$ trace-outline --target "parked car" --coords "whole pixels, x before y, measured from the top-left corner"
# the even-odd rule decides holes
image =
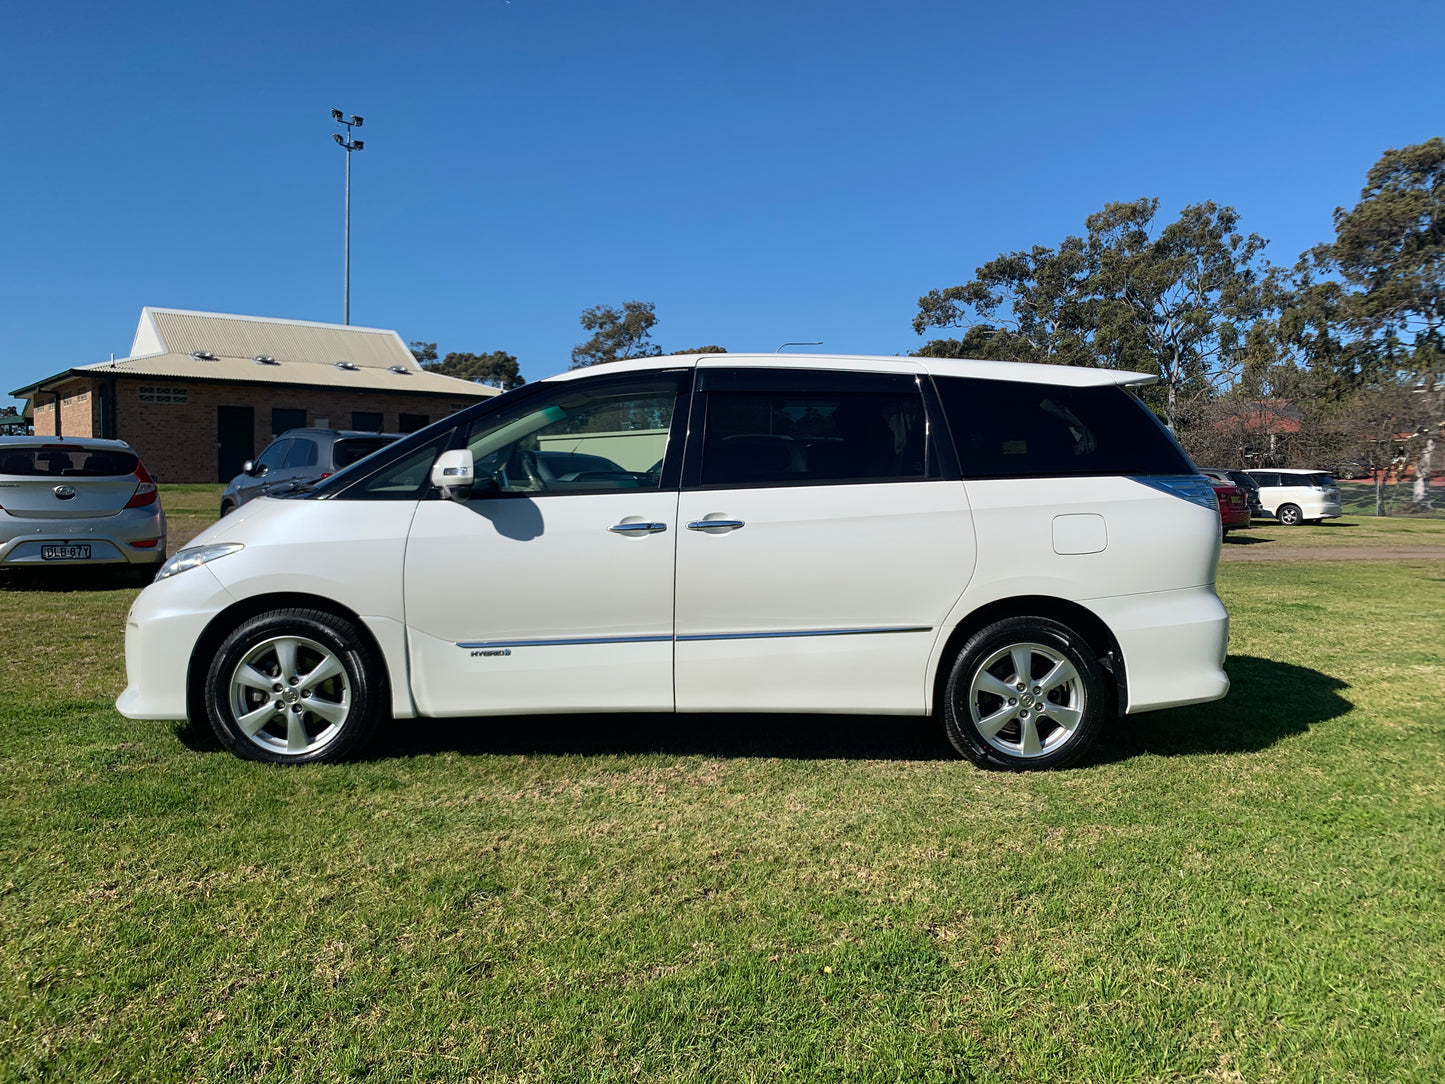
[[[150,579],[166,556],[166,522],[154,481],[132,448],[123,441],[85,438],[0,436],[0,567],[8,569],[48,567],[104,567]]]
[[[127,686],[116,706],[131,719],[205,719],[236,755],[270,763],[333,760],[353,753],[386,717],[508,716],[553,712],[807,712],[938,716],[956,750],[979,765],[1015,769],[1067,766],[1084,756],[1110,712],[1135,713],[1223,697],[1228,616],[1214,589],[1220,526],[1214,490],[1129,388],[1153,380],[1143,374],[1031,364],[933,359],[714,355],[637,359],[565,373],[466,408],[291,497],[245,504],[172,558],[127,616]]]
[[[222,494],[220,515],[224,517],[236,508],[257,497],[282,492],[318,482],[400,438],[400,434],[392,434],[319,428],[296,428],[278,435],[255,460],[244,463],[242,473],[233,478]]]
[[[1211,484],[1216,497],[1221,521],[1222,534],[1227,534],[1230,529],[1249,525],[1251,517],[1243,490],[1232,482],[1223,482],[1211,478]]]
[[[1281,525],[1291,526],[1306,522],[1317,522],[1326,518],[1338,518],[1342,513],[1341,494],[1335,479],[1327,473],[1304,469],[1280,469],[1252,469],[1247,472],[1259,485],[1261,503],[1266,516],[1276,518]]]
[[[1246,492],[1243,487],[1233,481],[1225,471],[1208,468],[1200,468],[1200,472],[1211,481],[1218,502],[1223,533],[1227,534],[1229,530],[1249,525],[1252,513]]]
[[[1264,511],[1259,498],[1259,485],[1245,470],[1210,468],[1200,468],[1201,472],[1210,478],[1238,486],[1243,492],[1248,510],[1252,517],[1263,517]]]

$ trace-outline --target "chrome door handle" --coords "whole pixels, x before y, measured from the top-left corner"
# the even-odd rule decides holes
[[[608,528],[609,532],[622,533],[654,533],[666,531],[666,524],[659,522],[638,522],[636,523],[621,523]]]
[[[744,521],[732,519],[705,519],[690,522],[686,525],[689,530],[706,530],[716,528],[737,529],[746,526]]]

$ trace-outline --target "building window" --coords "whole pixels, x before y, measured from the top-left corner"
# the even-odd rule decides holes
[[[273,437],[292,429],[306,427],[307,414],[306,410],[301,408],[272,408],[272,431]]]
[[[351,428],[359,431],[382,432],[384,415],[379,412],[353,412]]]
[[[426,427],[429,423],[429,416],[424,414],[402,413],[399,416],[398,430],[402,433],[412,433]]]
[[[145,403],[155,403],[184,404],[188,403],[188,389],[184,387],[176,387],[141,385],[139,389],[139,401]]]

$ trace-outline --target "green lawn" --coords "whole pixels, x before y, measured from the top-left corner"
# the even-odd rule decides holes
[[[191,729],[121,720],[110,705],[123,683],[120,625],[134,590],[24,589],[1,581],[0,841],[0,1080],[565,1081],[1431,1081],[1445,1064],[1445,734],[1445,562],[1226,564],[1220,587],[1234,617],[1227,701],[1138,717],[1116,726],[1083,769],[1040,775],[984,774],[953,758],[929,721],[864,718],[541,718],[398,724],[364,763],[278,771],[234,760]]]

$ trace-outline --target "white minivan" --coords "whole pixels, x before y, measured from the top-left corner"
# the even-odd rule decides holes
[[[569,372],[462,410],[298,494],[248,502],[174,555],[129,611],[126,633],[128,686],[116,706],[136,719],[205,719],[236,755],[272,763],[333,760],[354,752],[384,719],[567,712],[792,712],[938,715],[956,749],[978,765],[1013,769],[1062,767],[1083,757],[1107,717],[1222,698],[1228,616],[1214,589],[1221,528],[1213,489],[1130,389],[1154,378],[1134,373],[1017,363],[880,357],[714,354],[640,359]]]

